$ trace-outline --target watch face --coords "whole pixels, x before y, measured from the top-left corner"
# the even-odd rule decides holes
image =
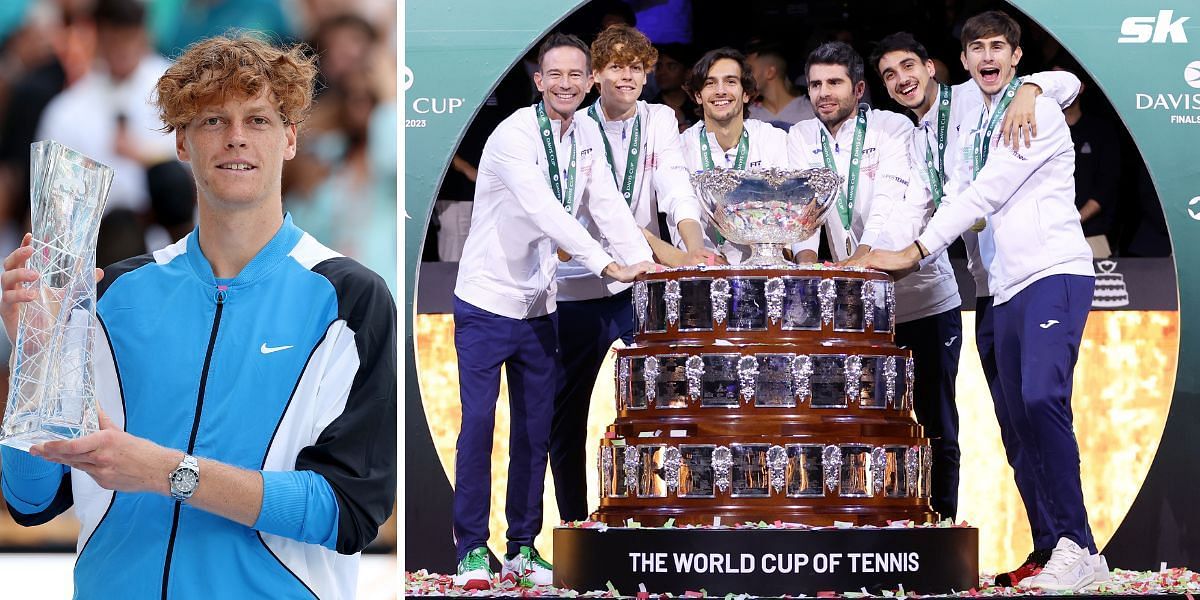
[[[172,483],[174,488],[181,493],[190,493],[195,489],[198,483],[198,472],[188,469],[178,469],[172,473]]]

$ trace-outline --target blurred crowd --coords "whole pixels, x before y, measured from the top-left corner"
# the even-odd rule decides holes
[[[796,122],[813,117],[802,66],[808,53],[824,42],[836,40],[851,44],[862,56],[870,55],[875,41],[895,31],[909,31],[926,45],[937,66],[939,81],[955,85],[969,78],[960,65],[958,35],[967,16],[992,8],[1009,9],[1005,2],[990,0],[899,0],[889,3],[841,3],[764,0],[736,10],[716,10],[700,0],[668,0],[673,10],[668,22],[663,21],[660,0],[593,0],[558,25],[555,30],[575,34],[590,43],[601,30],[616,22],[638,27],[655,43],[659,58],[640,99],[674,107],[682,131],[701,118],[698,107],[682,87],[685,75],[704,51],[729,45],[745,52],[760,93],[750,106],[750,117],[787,129]],[[1105,96],[1073,57],[1039,25],[1018,15],[1025,33],[1019,75],[1060,68],[1072,72],[1084,82],[1081,94],[1065,112],[1075,142],[1077,203],[1084,231],[1097,259],[1127,256],[1149,257],[1170,255],[1171,248],[1161,205],[1140,153]],[[519,107],[531,105],[539,97],[532,80],[537,57],[531,53],[518,62],[495,89],[461,141],[439,192],[422,259],[426,261],[457,261],[469,226],[475,166],[488,135],[500,121]],[[877,108],[906,113],[888,97],[878,77],[868,68],[866,102]],[[950,250],[952,256],[965,257],[960,242]],[[679,40],[679,31],[691,32],[689,40]],[[592,104],[596,95],[595,89],[582,105]]]
[[[174,135],[165,134],[149,99],[155,81],[182,50],[199,39],[229,32],[253,33],[280,44],[304,42],[319,56],[321,83],[312,115],[300,128],[299,155],[285,167],[284,199],[295,221],[329,247],[353,257],[380,273],[395,291],[396,120],[395,95],[396,3],[389,0],[5,0],[0,9],[0,255],[7,255],[29,228],[29,145],[36,140],[53,139],[113,167],[115,173],[98,242],[97,263],[101,266],[163,247],[192,231],[196,197],[188,166],[176,160]]]

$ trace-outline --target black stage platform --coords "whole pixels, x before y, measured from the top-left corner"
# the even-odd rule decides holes
[[[704,589],[708,595],[747,594],[756,596],[813,595],[826,591],[866,590],[871,593],[901,589],[923,594],[950,593],[978,586],[978,529],[967,527],[809,528],[581,528],[561,527],[554,530],[555,587],[582,590],[606,589],[609,582],[618,590],[629,594],[644,585],[647,590],[677,594]]]

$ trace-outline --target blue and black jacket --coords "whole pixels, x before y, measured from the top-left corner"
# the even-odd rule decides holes
[[[97,399],[114,423],[136,436],[201,457],[263,473],[264,497],[258,522],[251,528],[157,494],[113,492],[100,488],[88,475],[4,447],[3,491],[13,517],[24,526],[44,523],[73,505],[81,523],[75,577],[76,598],[349,598],[355,594],[358,555],[394,508],[396,480],[396,402],[395,303],[382,279],[351,259],[336,254],[293,225],[289,215],[278,233],[233,280],[217,280],[199,247],[197,231],[163,250],[109,266],[98,288],[99,327],[94,352]]]

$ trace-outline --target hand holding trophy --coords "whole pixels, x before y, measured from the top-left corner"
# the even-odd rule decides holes
[[[95,258],[98,229],[113,176],[113,170],[52,140],[31,145],[31,209],[32,233],[4,262],[2,311],[7,334],[13,342],[10,388],[0,434],[0,444],[24,450],[41,442],[77,438],[99,429],[92,360],[96,321],[96,280]]]

